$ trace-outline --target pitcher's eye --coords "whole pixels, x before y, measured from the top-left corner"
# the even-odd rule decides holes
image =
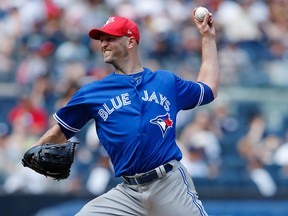
[[[114,37],[109,37],[105,39],[109,42],[114,41],[118,38]]]
[[[100,38],[100,42],[106,42],[104,41],[109,42],[111,42],[116,40],[118,38],[116,37],[110,36],[112,37],[108,36],[106,37]]]

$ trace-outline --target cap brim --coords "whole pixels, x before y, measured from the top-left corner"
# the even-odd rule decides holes
[[[90,29],[89,34],[90,38],[97,40],[99,40],[101,35],[104,34],[106,34],[116,36],[123,36],[119,34],[111,33],[110,31],[106,31],[102,29],[96,28],[91,30]]]

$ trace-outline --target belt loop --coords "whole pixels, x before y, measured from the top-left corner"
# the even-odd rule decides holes
[[[126,183],[130,184],[130,182],[128,178],[124,176],[122,176],[122,177]]]
[[[137,177],[134,179],[137,185],[139,184],[138,179],[137,181]]]
[[[158,176],[158,178],[161,178],[165,176],[166,175],[166,171],[163,165],[160,166],[155,169],[155,170]]]

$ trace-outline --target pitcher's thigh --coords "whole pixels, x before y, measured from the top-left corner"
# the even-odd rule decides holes
[[[85,205],[76,215],[77,216],[109,216],[113,215],[122,216],[128,216],[126,215],[137,216],[144,215],[143,210],[137,203],[137,200],[135,199],[124,190],[121,184],[120,184],[116,186],[118,187],[112,189],[106,193],[92,200]]]
[[[153,206],[149,215],[154,216],[162,215],[177,216],[207,216],[207,215],[201,202],[199,199],[192,180],[187,171],[184,167],[181,166],[176,169],[165,179],[155,186],[153,190],[153,195],[151,201],[151,206]]]

